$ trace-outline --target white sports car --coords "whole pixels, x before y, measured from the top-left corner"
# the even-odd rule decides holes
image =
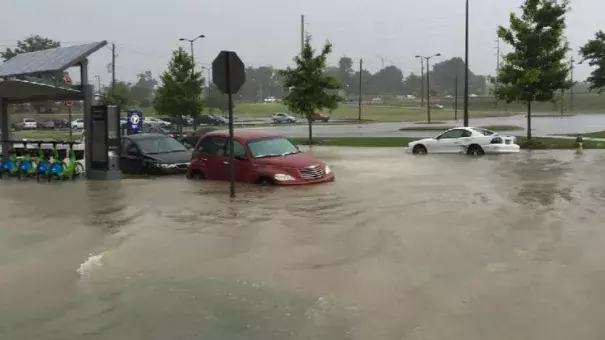
[[[502,135],[486,129],[473,127],[461,127],[448,130],[433,138],[427,138],[409,143],[406,151],[415,154],[440,153],[462,153],[471,155],[514,153],[519,152],[520,148],[516,143],[516,137],[508,135]]]

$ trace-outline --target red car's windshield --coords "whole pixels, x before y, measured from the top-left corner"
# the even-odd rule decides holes
[[[300,151],[291,141],[286,138],[282,137],[273,137],[269,138],[265,138],[257,140],[253,140],[248,142],[248,146],[250,150],[252,157],[255,158],[282,156],[290,154],[299,153]]]

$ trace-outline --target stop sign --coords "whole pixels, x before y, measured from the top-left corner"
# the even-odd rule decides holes
[[[245,67],[242,61],[236,53],[232,51],[221,51],[212,63],[213,81],[224,94],[234,94],[238,92],[245,82]]]

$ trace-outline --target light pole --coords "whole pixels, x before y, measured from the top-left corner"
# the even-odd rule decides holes
[[[179,41],[188,41],[190,44],[190,51],[192,58],[192,59],[195,64],[194,51],[194,45],[193,47],[194,42],[198,40],[198,39],[205,38],[205,35],[202,34],[192,39],[183,38],[179,38]]]
[[[429,62],[433,57],[437,57],[442,55],[439,53],[437,53],[430,56],[423,56],[417,55],[416,58],[418,58],[426,60],[426,65],[427,71],[426,69],[427,79],[427,122],[430,123],[431,121],[431,117],[430,96],[430,67]]]
[[[421,70],[421,87],[420,91],[421,95],[421,107],[424,107],[424,61],[422,57],[418,55],[415,57],[418,58],[420,60]]]
[[[465,20],[465,62],[464,85],[464,127],[468,127],[469,123],[469,111],[468,113],[469,107],[469,0],[466,0],[466,6],[465,13],[466,11]]]
[[[193,47],[194,42],[198,40],[198,39],[205,38],[205,35],[201,34],[192,39],[183,38],[179,38],[179,41],[188,41],[190,44],[190,50],[192,61],[192,66],[191,75],[193,76],[195,69],[195,68],[194,45]],[[183,125],[182,123],[183,121],[182,114],[179,114],[179,132],[182,136],[183,131],[182,129]],[[195,119],[196,115],[191,112],[190,111],[190,116]],[[195,122],[194,125],[195,127]]]

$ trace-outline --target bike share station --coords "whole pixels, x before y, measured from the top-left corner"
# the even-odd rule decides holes
[[[74,179],[83,175],[88,179],[120,179],[119,160],[121,143],[120,118],[119,109],[115,106],[93,106],[93,86],[88,83],[88,57],[106,45],[106,41],[93,43],[20,54],[0,65],[0,139],[2,154],[0,161],[0,175],[8,176],[46,178],[49,182],[52,178],[61,179]],[[83,166],[77,158],[74,146],[82,142],[51,140],[14,140],[10,130],[9,105],[44,101],[83,101],[84,130],[87,135],[84,139]],[[66,70],[76,66],[80,67],[80,85],[68,85],[61,81]],[[60,144],[68,149],[63,151],[58,148]],[[65,154],[69,160],[64,162]],[[53,147],[42,147],[49,144]]]

